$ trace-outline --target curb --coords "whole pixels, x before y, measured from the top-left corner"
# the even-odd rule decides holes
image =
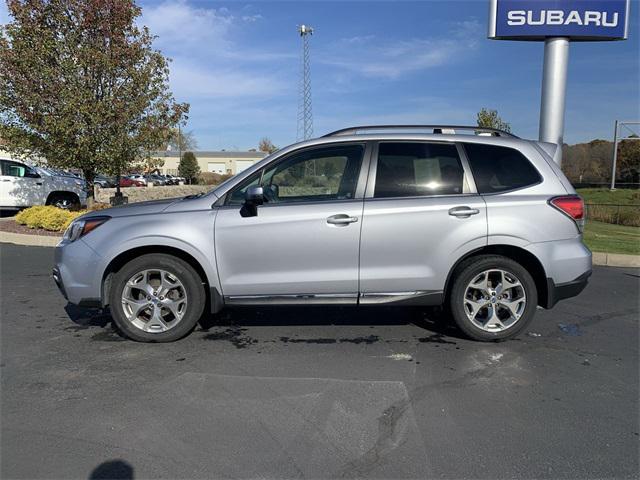
[[[18,245],[50,247],[55,247],[61,240],[62,236],[47,236],[13,233],[0,231],[0,242],[10,243]],[[600,266],[621,267],[640,267],[640,255],[619,254],[599,252],[592,252],[592,264]]]
[[[609,266],[614,267],[640,267],[640,255],[619,254],[599,252],[592,252],[592,261],[593,265]]]
[[[61,236],[48,236],[24,234],[0,231],[0,242],[10,243],[18,245],[31,246],[54,247],[59,243],[62,238]]]

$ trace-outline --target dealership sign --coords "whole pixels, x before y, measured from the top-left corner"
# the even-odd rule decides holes
[[[575,41],[619,40],[627,38],[629,12],[629,0],[490,0],[489,38],[511,40],[542,40],[552,37],[565,37]]]

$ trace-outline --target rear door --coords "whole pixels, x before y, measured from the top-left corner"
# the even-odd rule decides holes
[[[441,142],[392,141],[379,143],[374,154],[365,196],[360,255],[360,281],[361,303],[378,303],[390,301],[409,300],[424,304],[439,303],[448,273],[457,260],[468,252],[487,244],[487,218],[485,202],[477,193],[462,149],[454,143]]]

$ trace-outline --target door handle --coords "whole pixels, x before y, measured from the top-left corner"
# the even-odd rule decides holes
[[[5,182],[9,182],[12,180],[10,179],[3,179],[0,181]]]
[[[357,217],[353,217],[345,214],[337,214],[327,218],[327,223],[334,225],[345,225],[359,221]]]
[[[449,215],[460,218],[468,218],[469,216],[478,214],[481,212],[477,209],[475,209],[465,206],[456,207],[452,208],[448,211]]]

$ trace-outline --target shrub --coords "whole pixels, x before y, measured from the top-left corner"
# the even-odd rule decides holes
[[[233,175],[215,173],[213,172],[203,172],[199,174],[199,179],[198,183],[206,185],[217,185],[224,181]]]
[[[65,210],[52,206],[34,206],[21,211],[15,216],[15,221],[20,224],[25,225],[32,229],[39,228],[51,231],[64,231],[74,219],[87,211],[71,211]]]

